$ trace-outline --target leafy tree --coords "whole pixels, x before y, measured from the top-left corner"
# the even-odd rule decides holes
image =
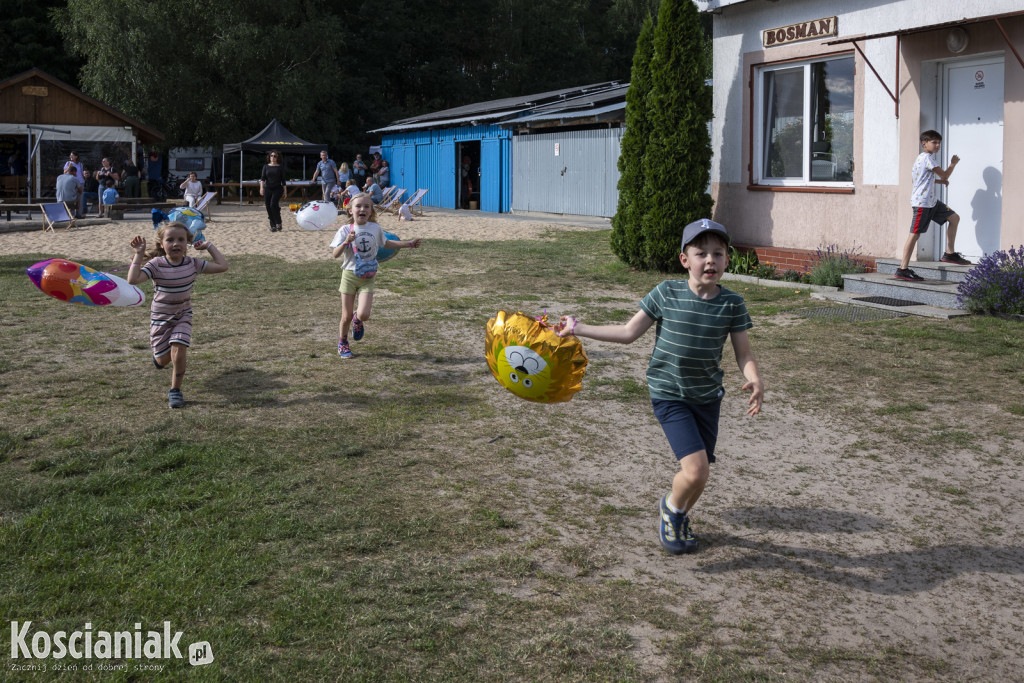
[[[682,227],[702,217],[710,217],[713,202],[707,191],[711,158],[710,136],[707,125],[712,116],[711,88],[705,84],[705,39],[697,9],[692,0],[662,0],[653,39],[654,51],[651,68],[651,91],[648,99],[651,125],[651,134],[644,159],[645,197],[650,200],[642,220],[646,266],[664,271],[680,271],[681,267],[678,257]]]
[[[66,50],[61,36],[49,20],[48,13],[51,9],[61,11],[65,4],[65,0],[6,0],[2,3],[4,19],[0,24],[0,80],[37,67],[64,81],[77,87],[79,61]]]
[[[632,267],[643,267],[645,256],[641,219],[649,203],[645,197],[643,164],[651,131],[647,100],[651,90],[651,59],[653,55],[653,19],[649,14],[641,29],[634,56],[630,84],[626,98],[626,126],[622,137],[618,166],[620,173],[617,211],[611,222],[612,226],[611,248],[620,259]]]
[[[351,108],[343,94],[364,79],[334,68],[343,28],[329,0],[251,0],[241,5],[210,0],[158,3],[145,0],[68,0],[68,8],[50,15],[73,51],[85,60],[81,75],[83,91],[165,132],[168,145],[215,144],[243,139],[259,131],[275,116],[301,137],[322,142],[321,131],[333,129]]]

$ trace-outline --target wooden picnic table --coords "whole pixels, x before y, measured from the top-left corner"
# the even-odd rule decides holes
[[[301,192],[303,202],[308,201],[308,190],[313,187],[319,188],[319,184],[311,181],[293,181],[285,182],[285,192],[282,199],[286,199],[294,196],[296,192]],[[226,194],[238,195],[239,182],[227,183],[207,183],[209,188],[219,191],[216,203],[220,205]],[[260,181],[243,181],[242,186],[245,200],[251,205],[259,195]]]
[[[180,202],[151,202],[147,203],[137,202],[131,203],[119,203],[105,206],[106,216],[111,220],[123,220],[125,211],[136,211],[157,209],[163,211],[180,206]]]

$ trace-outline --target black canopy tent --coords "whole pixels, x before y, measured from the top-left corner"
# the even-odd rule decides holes
[[[277,150],[283,153],[317,154],[327,150],[327,145],[309,142],[298,137],[285,128],[277,119],[273,119],[261,132],[249,139],[242,142],[225,144],[223,148],[222,161],[222,183],[225,183],[225,163],[227,154],[236,152],[240,155],[239,184],[239,202],[241,205],[243,194],[243,160],[245,151],[254,151],[266,154],[273,150]],[[305,157],[303,157],[303,178],[305,178]]]

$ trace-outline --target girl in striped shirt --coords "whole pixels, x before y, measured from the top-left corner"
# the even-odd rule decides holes
[[[126,279],[132,284],[138,284],[148,279],[153,279],[154,289],[151,305],[150,333],[154,364],[159,370],[172,364],[173,370],[168,398],[170,408],[180,408],[185,406],[181,388],[186,366],[186,353],[191,341],[192,319],[191,290],[198,273],[220,273],[228,270],[228,263],[216,247],[208,241],[197,241],[194,245],[197,250],[210,252],[213,261],[187,256],[191,236],[186,226],[178,221],[162,224],[157,232],[157,243],[150,251],[146,252],[146,239],[137,235],[130,244],[135,254]],[[152,257],[143,264],[146,256]]]

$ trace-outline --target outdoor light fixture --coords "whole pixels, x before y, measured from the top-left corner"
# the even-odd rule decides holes
[[[955,27],[950,30],[946,37],[946,44],[947,48],[951,53],[958,54],[962,52],[967,48],[969,40],[968,34],[963,28]]]

